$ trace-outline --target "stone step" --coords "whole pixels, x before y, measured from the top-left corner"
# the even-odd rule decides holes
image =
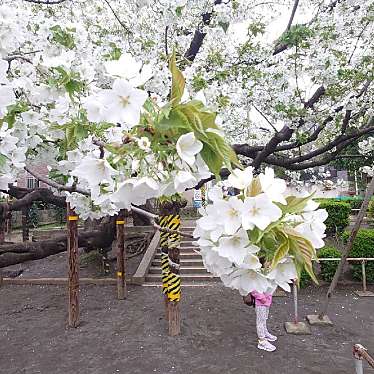
[[[181,276],[185,275],[186,274],[195,274],[204,275],[208,273],[204,267],[205,266],[181,266],[180,268],[180,272]],[[161,268],[157,266],[151,266],[149,269],[149,274],[161,274]]]
[[[180,255],[180,259],[201,259],[201,255],[195,252],[189,251],[185,251],[187,252],[181,252]],[[161,254],[159,253],[157,253],[154,258],[158,260],[161,259]]]
[[[183,266],[203,266],[203,262],[200,256],[198,257],[200,258],[192,259],[180,258],[180,264]],[[154,259],[152,262],[152,266],[161,266],[161,259]]]
[[[210,281],[208,282],[201,281],[203,282],[195,281],[192,281],[188,282],[183,282],[181,286],[183,288],[182,289],[186,287],[205,287],[214,286],[218,283]],[[163,285],[159,282],[147,282],[142,284],[143,287],[156,287],[161,288],[162,286]]]
[[[194,242],[190,240],[188,241],[181,241],[180,243],[180,247],[189,247],[194,246],[193,243]]]
[[[193,252],[197,251],[199,252],[200,250],[198,246],[190,246],[188,247],[180,247],[180,253],[188,251],[186,252]],[[161,253],[161,249],[159,248],[158,247],[157,253]]]
[[[214,277],[212,274],[208,273],[203,275],[199,274],[183,274],[181,275],[182,283],[183,285],[183,282],[190,283],[196,281],[203,281],[201,282],[210,281],[215,281],[219,279],[220,278]],[[145,278],[146,283],[147,282],[160,282],[161,284],[161,274],[147,274]]]

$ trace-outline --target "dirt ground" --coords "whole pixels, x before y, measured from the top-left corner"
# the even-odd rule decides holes
[[[7,374],[138,374],[160,373],[165,374],[252,374],[309,374],[326,373],[331,374],[354,373],[354,362],[352,358],[352,344],[360,342],[374,354],[374,298],[357,298],[353,293],[353,288],[339,289],[332,300],[329,314],[336,325],[332,327],[312,327],[312,335],[306,336],[287,335],[283,328],[283,322],[291,319],[292,300],[289,296],[275,298],[269,323],[271,331],[278,335],[277,351],[271,354],[256,349],[255,314],[253,308],[244,305],[237,292],[226,289],[220,284],[202,288],[184,288],[182,304],[182,335],[175,338],[168,337],[160,288],[131,286],[128,299],[124,301],[115,300],[115,287],[86,286],[81,289],[81,326],[76,329],[67,329],[66,288],[55,286],[6,286],[0,289],[0,374]],[[300,314],[316,313],[326,288],[310,288],[301,291]],[[371,369],[366,368],[364,373],[374,373]]]

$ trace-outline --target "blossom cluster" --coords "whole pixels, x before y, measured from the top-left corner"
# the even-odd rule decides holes
[[[229,153],[222,145],[222,135],[216,124],[222,128],[225,140],[235,143],[244,142],[252,146],[262,146],[285,125],[298,128],[289,140],[301,144],[301,149],[316,150],[340,133],[345,111],[352,111],[350,123],[359,128],[367,119],[373,92],[370,82],[372,50],[365,48],[373,38],[373,30],[368,22],[372,16],[372,5],[358,0],[342,0],[330,7],[317,0],[309,0],[299,4],[294,24],[290,30],[279,37],[279,23],[292,8],[294,1],[282,0],[271,5],[261,0],[236,0],[218,4],[214,0],[117,1],[112,4],[100,1],[67,1],[51,6],[22,1],[0,0],[0,190],[7,190],[9,184],[15,183],[26,163],[46,162],[53,178],[64,184],[88,191],[88,195],[69,194],[68,199],[82,215],[97,217],[113,213],[121,206],[145,200],[140,196],[157,196],[161,193],[168,194],[194,186],[201,179],[218,172],[221,161],[214,163],[211,156],[224,157]],[[185,79],[182,98],[170,100],[171,79],[166,57],[174,48]],[[318,87],[325,88],[325,94],[308,109],[305,105]],[[195,57],[185,58],[200,32],[204,37]],[[322,129],[317,143],[306,141],[320,125]],[[120,191],[128,191],[132,198],[119,205]],[[295,157],[295,151],[278,152],[287,157]],[[283,44],[287,47],[280,53],[273,52]],[[174,106],[188,103],[178,112]],[[206,125],[201,132],[200,122]]]
[[[222,186],[217,185],[209,193],[209,199],[213,202],[201,210],[202,217],[198,220],[194,235],[197,239],[196,244],[201,248],[200,252],[207,270],[220,278],[226,286],[238,290],[243,297],[254,290],[261,292],[272,292],[278,286],[287,291],[291,290],[289,284],[300,277],[303,268],[314,278],[311,262],[315,255],[315,249],[323,247],[326,227],[324,223],[327,217],[326,209],[318,209],[318,204],[308,196],[299,198],[292,196],[286,196],[286,184],[284,180],[275,177],[273,169],[267,167],[264,173],[254,177],[252,167],[243,170],[235,169],[223,184],[236,189],[238,195],[226,197],[222,194]]]

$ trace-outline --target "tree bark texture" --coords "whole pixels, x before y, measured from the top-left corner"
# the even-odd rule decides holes
[[[78,217],[72,209],[71,209],[69,204],[67,204],[67,211],[68,255],[68,291],[69,295],[68,308],[68,323],[69,327],[77,327],[79,324],[79,265],[78,242]]]
[[[126,270],[125,247],[125,220],[123,214],[119,214],[116,221],[117,235],[117,298],[120,300],[127,298]]]

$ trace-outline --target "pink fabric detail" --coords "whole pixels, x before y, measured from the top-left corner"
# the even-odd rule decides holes
[[[270,307],[272,303],[272,294],[262,293],[255,291],[254,291],[250,294],[255,298],[255,302],[256,306],[263,306]]]

